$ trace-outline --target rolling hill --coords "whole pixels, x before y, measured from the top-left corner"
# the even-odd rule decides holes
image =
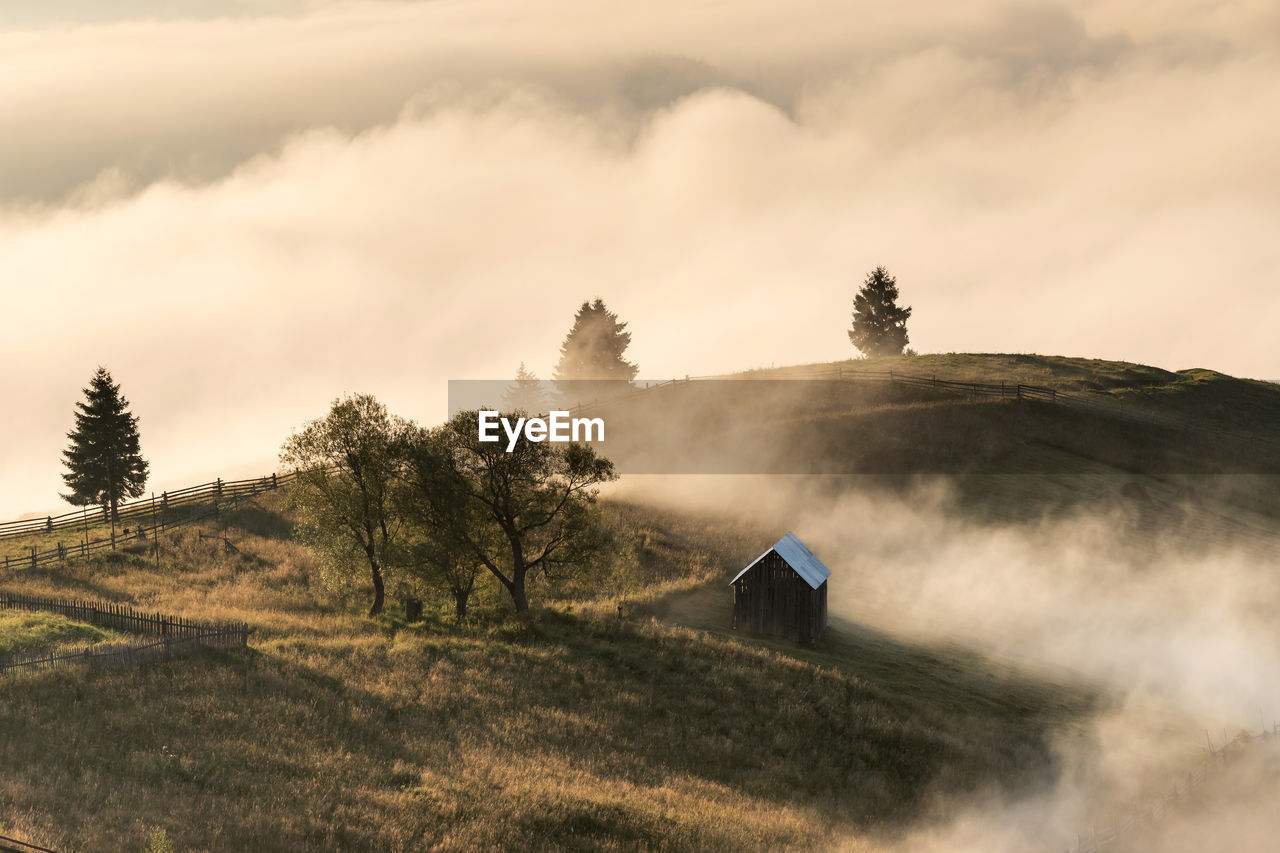
[[[57,671],[8,680],[0,724],[7,733],[0,814],[26,816],[14,827],[57,849],[138,849],[157,826],[182,850],[297,849],[628,849],[638,847],[736,850],[823,846],[838,837],[877,837],[930,813],[937,796],[991,788],[1013,796],[1050,785],[1057,770],[1050,742],[1090,713],[1099,699],[1087,688],[1044,682],[972,656],[920,648],[842,624],[821,647],[808,651],[724,632],[721,601],[690,621],[670,618],[672,601],[701,612],[699,601],[724,596],[723,579],[756,544],[757,534],[721,519],[685,517],[618,502],[604,506],[619,559],[524,621],[502,616],[496,596],[485,597],[472,624],[457,626],[440,611],[421,623],[366,619],[319,585],[311,552],[292,541],[281,495],[223,517],[220,528],[237,543],[238,554],[212,549],[187,528],[166,539],[158,564],[137,554],[12,574],[4,583],[18,592],[97,597],[254,626],[252,649],[111,672]],[[614,593],[620,573],[644,583],[620,600]]]
[[[680,512],[617,498],[601,505],[612,542],[592,571],[534,591],[542,606],[527,619],[510,616],[496,590],[482,589],[470,623],[455,625],[443,605],[421,622],[365,617],[347,589],[325,583],[315,555],[296,541],[284,494],[269,493],[229,514],[164,535],[158,555],[119,553],[7,573],[4,588],[26,593],[95,598],[254,627],[251,647],[132,669],[51,672],[7,679],[0,720],[5,737],[0,830],[60,849],[134,850],[159,828],[180,851],[244,850],[697,849],[874,848],[913,825],[946,818],[948,805],[987,795],[1014,801],[1051,788],[1063,771],[1057,746],[1079,737],[1109,700],[1096,686],[1031,672],[958,648],[912,643],[836,616],[825,639],[810,648],[731,631],[725,580],[778,534],[732,515]],[[698,403],[692,423],[715,429],[708,447],[736,446],[822,478],[849,461],[878,461],[857,487],[898,489],[933,475],[956,482],[956,511],[1001,523],[1112,499],[1139,510],[1132,523],[1188,536],[1275,536],[1265,476],[1225,489],[1211,466],[1237,458],[1192,436],[1029,401],[983,401],[924,389],[843,381],[841,385],[797,385],[786,400],[710,397]],[[925,356],[893,362],[849,363],[847,371],[892,369],[1000,382],[999,377],[1115,396],[1221,427],[1271,431],[1280,389],[1199,370],[1176,373],[1121,363],[1025,356]],[[764,405],[768,416],[716,422],[715,407]],[[236,544],[233,553],[200,536],[216,532]],[[853,487],[846,472],[830,479],[833,490]],[[793,375],[822,373],[826,365],[787,369]]]
[[[848,486],[847,474],[889,486],[944,476],[961,491],[957,511],[994,520],[1059,512],[1121,497],[1129,483],[1167,509],[1187,504],[1210,505],[1249,524],[1280,521],[1280,386],[1197,369],[1175,372],[1129,363],[1045,356],[952,354],[863,360],[760,370],[667,385],[600,404],[588,413],[605,417],[613,431],[605,449],[625,473],[781,473],[832,477],[835,489]],[[1048,392],[1070,395],[1075,405],[1054,404]],[[967,393],[968,383],[987,383],[982,394]],[[1017,392],[1018,384],[1033,385],[1044,393]]]

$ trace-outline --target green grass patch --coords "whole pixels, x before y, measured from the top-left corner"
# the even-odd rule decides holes
[[[0,610],[0,657],[15,653],[41,649],[60,644],[91,644],[109,639],[109,633],[92,625],[73,621],[61,616],[47,613]]]

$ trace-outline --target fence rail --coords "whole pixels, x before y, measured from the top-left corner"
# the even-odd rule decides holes
[[[4,853],[57,853],[49,848],[19,840],[8,836],[0,835],[0,850]]]
[[[296,471],[286,474],[273,473],[265,476],[232,481],[218,480],[173,491],[166,491],[157,496],[119,504],[117,508],[117,520],[147,519],[174,508],[225,498],[243,497],[283,486],[296,477]],[[67,529],[83,528],[89,523],[106,523],[110,521],[110,508],[104,505],[52,516],[0,523],[0,540]]]
[[[188,636],[227,626],[222,624],[205,622],[153,612],[136,610],[130,605],[31,595],[0,591],[0,609],[55,613],[70,619],[109,629],[147,635]]]
[[[0,609],[54,613],[72,620],[103,628],[160,638],[144,644],[112,644],[69,652],[44,650],[24,655],[14,655],[0,662],[0,673],[84,665],[96,666],[127,665],[155,659],[166,658],[201,647],[230,648],[246,646],[251,628],[245,623],[210,623],[152,612],[139,611],[127,605],[26,595],[0,591]]]
[[[57,654],[46,652],[39,655],[15,658],[0,664],[0,674],[13,674],[19,672],[84,666],[102,668],[132,666],[156,660],[165,660],[203,648],[232,648],[246,646],[245,632],[232,629],[219,629],[186,636],[172,636],[141,645],[113,644]]]
[[[139,525],[127,534],[112,533],[108,536],[92,540],[86,539],[70,544],[59,543],[43,550],[33,546],[29,553],[20,555],[5,554],[0,565],[4,568],[35,568],[43,564],[62,561],[75,557],[86,558],[95,553],[155,540],[156,535],[167,530],[217,518],[226,510],[237,508],[241,502],[261,493],[284,486],[296,478],[296,471],[282,475],[275,474],[241,481],[219,481],[187,489],[176,499],[171,491],[166,502],[159,498],[138,502],[130,507],[129,515],[120,514],[120,519],[132,518],[151,522]],[[59,522],[60,516],[43,521],[38,529],[18,532],[0,533],[0,540],[82,525],[84,520],[71,524]],[[176,506],[195,506],[198,502],[208,503],[207,510],[177,519],[170,518],[168,510]],[[9,526],[25,524],[28,522],[9,522]]]

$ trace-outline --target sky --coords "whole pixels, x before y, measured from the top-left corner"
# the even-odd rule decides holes
[[[272,470],[282,440],[343,393],[373,392],[396,413],[430,423],[444,417],[447,380],[511,377],[520,361],[545,378],[580,302],[600,296],[629,325],[642,379],[848,358],[851,298],[869,269],[885,264],[914,311],[908,330],[917,351],[1034,352],[1132,360],[1174,369],[1206,367],[1255,378],[1280,377],[1274,340],[1280,320],[1280,8],[1268,0],[869,3],[856,0],[618,3],[581,0],[351,3],[310,0],[0,0],[0,518],[59,509],[61,458],[76,401],[97,365],[110,369],[138,414],[155,489]]]

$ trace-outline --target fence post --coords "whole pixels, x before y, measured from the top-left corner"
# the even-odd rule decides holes
[[[53,533],[53,524],[52,517],[48,516],[46,520],[46,533]]]

